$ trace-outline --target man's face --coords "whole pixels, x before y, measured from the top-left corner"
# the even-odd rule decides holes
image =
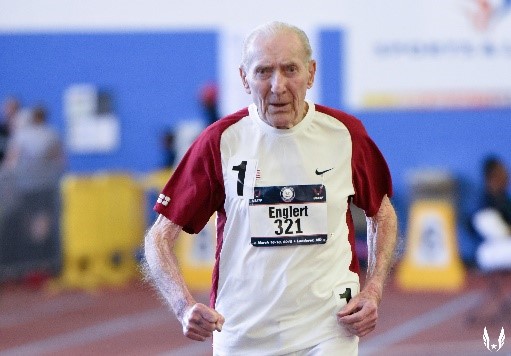
[[[259,115],[263,121],[276,128],[291,128],[300,122],[306,113],[305,97],[307,89],[311,88],[313,83],[317,64],[313,60],[307,61],[305,51],[297,35],[289,31],[284,31],[273,35],[260,35],[252,43],[249,49],[249,58],[246,68],[240,67],[240,73],[243,84],[247,93],[252,95],[253,100],[257,107]]]

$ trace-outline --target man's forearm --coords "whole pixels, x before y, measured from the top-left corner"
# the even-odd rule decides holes
[[[196,303],[186,286],[178,265],[177,259],[173,251],[174,246],[182,228],[164,217],[160,215],[155,223],[148,232],[145,237],[145,256],[146,262],[145,271],[146,277],[150,280],[170,306],[179,320],[182,321],[184,314],[187,309]]]
[[[368,226],[367,230],[368,234],[368,273],[365,287],[377,294],[379,300],[382,294],[384,284],[394,261],[394,256],[397,239],[397,217],[389,199],[386,195],[382,201],[381,207],[376,215],[367,219]]]

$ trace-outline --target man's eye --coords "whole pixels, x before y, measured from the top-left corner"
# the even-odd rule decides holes
[[[272,69],[270,68],[262,68],[256,70],[256,77],[260,78],[261,79],[265,79],[265,80],[271,77],[272,73]]]
[[[297,67],[293,65],[294,66],[288,66],[287,70],[292,73],[297,71]]]

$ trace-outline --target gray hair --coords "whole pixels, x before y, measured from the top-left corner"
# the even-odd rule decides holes
[[[256,28],[245,38],[242,49],[242,57],[241,64],[242,68],[246,70],[250,59],[250,55],[249,51],[250,47],[256,38],[260,36],[274,35],[282,32],[289,31],[297,35],[303,47],[305,55],[306,62],[310,61],[312,57],[312,49],[308,37],[305,32],[296,26],[281,22],[273,21],[262,25]]]

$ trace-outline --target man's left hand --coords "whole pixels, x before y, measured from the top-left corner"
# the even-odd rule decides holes
[[[365,335],[375,329],[378,316],[378,310],[379,298],[372,292],[364,290],[357,295],[345,306],[337,314],[338,322],[353,334],[360,337]]]

